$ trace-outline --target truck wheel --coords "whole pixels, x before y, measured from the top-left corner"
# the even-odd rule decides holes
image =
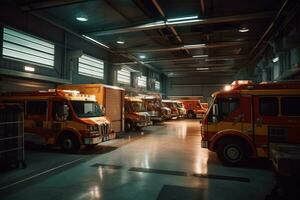
[[[132,121],[125,121],[125,130],[128,131],[132,131],[134,127],[134,125]]]
[[[73,134],[69,133],[62,135],[60,139],[60,146],[63,151],[69,153],[77,153],[80,149],[80,142],[77,137]]]
[[[218,157],[223,164],[227,166],[234,166],[232,167],[240,166],[245,160],[247,156],[246,145],[241,140],[234,138],[228,138],[222,140],[217,144],[217,148],[216,149]]]
[[[194,117],[194,113],[191,111],[190,110],[187,114],[187,118],[189,119],[193,119]]]

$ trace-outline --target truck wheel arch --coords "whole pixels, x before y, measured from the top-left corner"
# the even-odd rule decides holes
[[[256,157],[257,155],[256,149],[253,143],[253,142],[252,138],[247,135],[241,133],[241,132],[234,130],[224,130],[226,131],[221,131],[216,134],[210,141],[209,149],[216,151],[218,143],[224,139],[227,138],[236,138],[240,140],[247,145],[250,152],[249,151],[249,156],[253,156]]]
[[[64,134],[72,134],[77,138],[81,145],[82,143],[82,141],[81,136],[79,132],[73,129],[64,129],[62,130],[61,130],[57,136],[56,140],[56,144],[59,145],[60,139]]]

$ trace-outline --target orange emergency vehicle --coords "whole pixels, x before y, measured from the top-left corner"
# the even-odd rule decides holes
[[[73,153],[78,151],[82,145],[94,146],[103,141],[115,137],[114,131],[111,128],[110,122],[103,114],[94,96],[81,94],[77,91],[57,90],[30,92],[6,93],[0,94],[0,102],[8,102],[19,103],[23,105],[25,110],[24,124],[25,140],[30,142],[54,145],[59,145],[64,151]]]
[[[140,98],[136,97],[125,97],[125,130],[128,131],[135,129],[137,131],[144,127],[152,125],[152,121],[151,121],[149,113],[147,112],[143,102]]]
[[[187,118],[191,119],[194,118],[203,118],[207,110],[207,108],[203,107],[199,100],[180,100],[183,104],[186,111]]]
[[[202,122],[201,132],[202,138],[202,147],[207,148],[212,151],[217,152],[218,157],[224,164],[233,166],[241,164],[246,159],[250,157],[269,157],[270,152],[270,148],[282,143],[289,144],[300,144],[300,138],[300,82],[286,82],[254,84],[250,81],[235,81],[230,85],[226,86],[223,90],[213,94],[213,100],[205,117]]]

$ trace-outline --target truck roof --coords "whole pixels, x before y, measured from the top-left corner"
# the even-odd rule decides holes
[[[266,94],[264,95],[279,94],[285,95],[292,94],[300,94],[300,81],[289,81],[285,82],[270,82],[254,83],[250,82],[246,84],[231,84],[230,88],[226,90],[222,90],[214,93],[212,96],[220,95],[233,94]]]
[[[125,97],[125,99],[124,97],[125,101],[132,101],[139,102],[143,102],[141,98],[137,97]]]
[[[36,97],[46,98],[51,97],[60,97],[65,98],[69,100],[86,101],[96,101],[96,100],[94,95],[90,95],[80,94],[80,92],[79,91],[71,90],[64,90],[50,89],[47,91],[39,91],[19,92],[10,92],[2,93],[1,92],[0,97],[11,98],[16,98],[14,97],[23,98],[31,98],[36,99]]]

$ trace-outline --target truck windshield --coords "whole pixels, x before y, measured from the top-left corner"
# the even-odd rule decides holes
[[[136,112],[145,112],[146,110],[143,103],[141,102],[131,102],[131,106],[133,111]]]
[[[73,107],[75,112],[79,118],[97,117],[103,116],[102,109],[101,111],[100,107],[97,102],[89,101],[71,101],[71,103]]]

